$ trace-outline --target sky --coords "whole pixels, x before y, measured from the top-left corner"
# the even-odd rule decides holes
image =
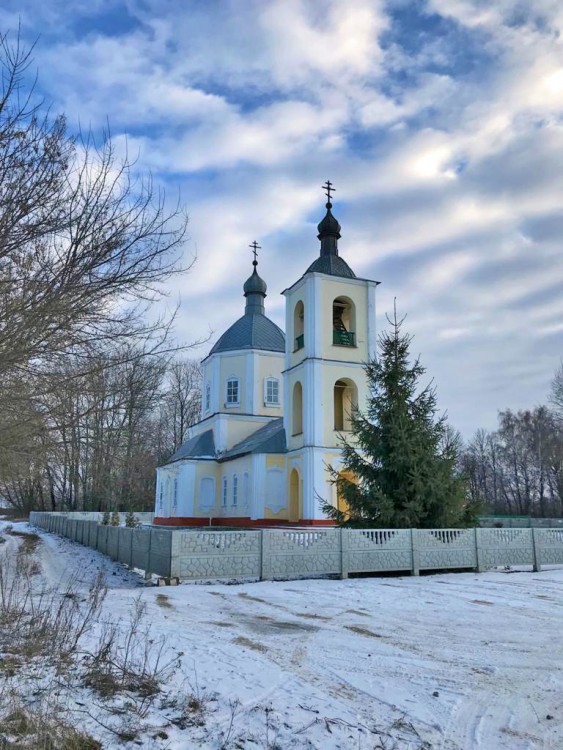
[[[198,258],[190,272],[169,282],[170,302],[181,301],[175,332],[180,342],[212,335],[208,343],[191,353],[200,358],[244,309],[242,285],[252,269],[251,241],[261,244],[259,271],[268,284],[267,315],[284,328],[284,299],[279,293],[298,279],[319,253],[316,226],[325,213],[322,185],[328,178],[335,184],[334,213],[343,228],[338,250],[358,276],[378,279],[377,326],[384,328],[395,297],[413,346],[437,389],[439,407],[467,439],[479,428],[495,429],[498,409],[525,409],[547,401],[550,384],[563,352],[563,4],[559,0],[267,0],[4,0],[0,14],[1,32],[20,29],[24,41],[33,42],[39,90],[54,112],[66,112],[71,130],[91,127],[96,133],[109,123],[116,146],[127,150],[175,198],[179,189],[190,219],[185,259]]]

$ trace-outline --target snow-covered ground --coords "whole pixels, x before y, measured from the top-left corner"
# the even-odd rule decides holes
[[[109,590],[103,609],[108,617],[127,619],[135,598],[142,597],[154,635],[163,635],[181,664],[143,720],[141,735],[127,745],[97,724],[90,714],[100,715],[101,707],[85,713],[79,706],[103,706],[103,701],[78,690],[69,705],[69,715],[103,741],[104,748],[135,747],[175,750],[194,748],[277,748],[360,749],[518,750],[528,748],[563,748],[563,567],[536,572],[504,571],[401,577],[201,585],[186,584],[175,587],[144,586],[141,577],[88,548],[40,531],[41,542],[34,552],[44,578],[57,587],[75,573],[85,593],[100,570],[105,570]],[[204,707],[200,720],[179,722],[172,698],[177,694],[197,696]],[[16,525],[21,531],[32,531],[25,523]]]

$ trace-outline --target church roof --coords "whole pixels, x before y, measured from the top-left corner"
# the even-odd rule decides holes
[[[327,191],[326,214],[318,225],[318,238],[321,242],[320,255],[309,267],[305,273],[316,272],[338,277],[351,278],[356,278],[355,274],[344,259],[339,256],[338,241],[341,237],[341,226],[332,213],[331,193],[334,189],[328,180],[324,187]]]
[[[173,455],[167,463],[172,463],[184,459],[213,459],[221,462],[231,460],[244,455],[259,453],[269,454],[286,452],[286,440],[282,417],[270,421],[242,440],[230,449],[221,454],[217,454],[214,441],[213,430],[210,429],[187,440]]]
[[[281,352],[285,352],[285,336],[279,327],[263,314],[255,313],[253,314],[246,314],[234,323],[219,339],[211,350],[210,354],[227,351],[254,349]]]
[[[258,453],[285,453],[287,449],[286,442],[285,431],[283,425],[283,418],[278,418],[271,421],[238,443],[229,450],[221,454],[217,459],[223,461],[233,459],[243,455]]]
[[[341,256],[331,254],[318,257],[309,267],[305,273],[313,272],[317,272],[329,275],[350,278],[356,278],[356,275]]]
[[[278,326],[265,316],[264,300],[266,296],[267,286],[265,282],[257,273],[257,267],[258,263],[255,256],[253,263],[253,272],[244,284],[243,291],[246,301],[244,316],[237,320],[219,339],[211,349],[210,354],[228,351],[254,349],[279,352],[285,352],[285,335]],[[254,251],[256,256],[257,244],[253,242]]]
[[[191,438],[184,443],[173,455],[167,463],[171,463],[186,458],[215,458],[216,454],[215,446],[214,442],[213,431],[210,429]]]

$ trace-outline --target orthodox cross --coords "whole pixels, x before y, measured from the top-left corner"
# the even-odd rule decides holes
[[[253,264],[257,266],[257,251],[258,249],[262,249],[255,240],[254,242],[249,245],[249,247],[253,248],[254,259]]]
[[[327,180],[325,184],[322,187],[326,192],[329,204],[331,201],[331,192],[335,192],[335,189],[331,186],[334,184],[329,181],[331,180]]]

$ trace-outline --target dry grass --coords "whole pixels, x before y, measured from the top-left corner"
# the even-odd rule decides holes
[[[20,750],[102,750],[102,744],[85,733],[78,730],[66,722],[49,712],[33,710],[14,698],[0,719],[0,747],[7,750],[12,748]]]
[[[156,598],[156,602],[160,607],[165,608],[173,608],[173,605],[171,604],[168,596],[164,594],[157,594]]]
[[[238,636],[237,638],[233,639],[233,643],[250,649],[258,652],[265,653],[268,649],[263,645],[243,636]]]
[[[345,625],[344,627],[351,631],[356,633],[362,635],[373,638],[382,638],[381,635],[361,626],[351,625]]]
[[[21,540],[21,551],[25,554],[33,554],[38,546],[41,542],[41,538],[35,533],[25,533],[14,529],[10,527],[6,527],[4,531],[11,536],[12,536]]]
[[[86,655],[86,666],[83,683],[105,698],[124,692],[135,695],[146,701],[142,703],[141,712],[146,712],[151,701],[160,691],[162,683],[170,678],[178,666],[178,657],[168,658],[165,638],[153,638],[150,626],[146,622],[146,605],[137,597],[128,622],[124,623],[107,621],[105,622],[95,650]]]

